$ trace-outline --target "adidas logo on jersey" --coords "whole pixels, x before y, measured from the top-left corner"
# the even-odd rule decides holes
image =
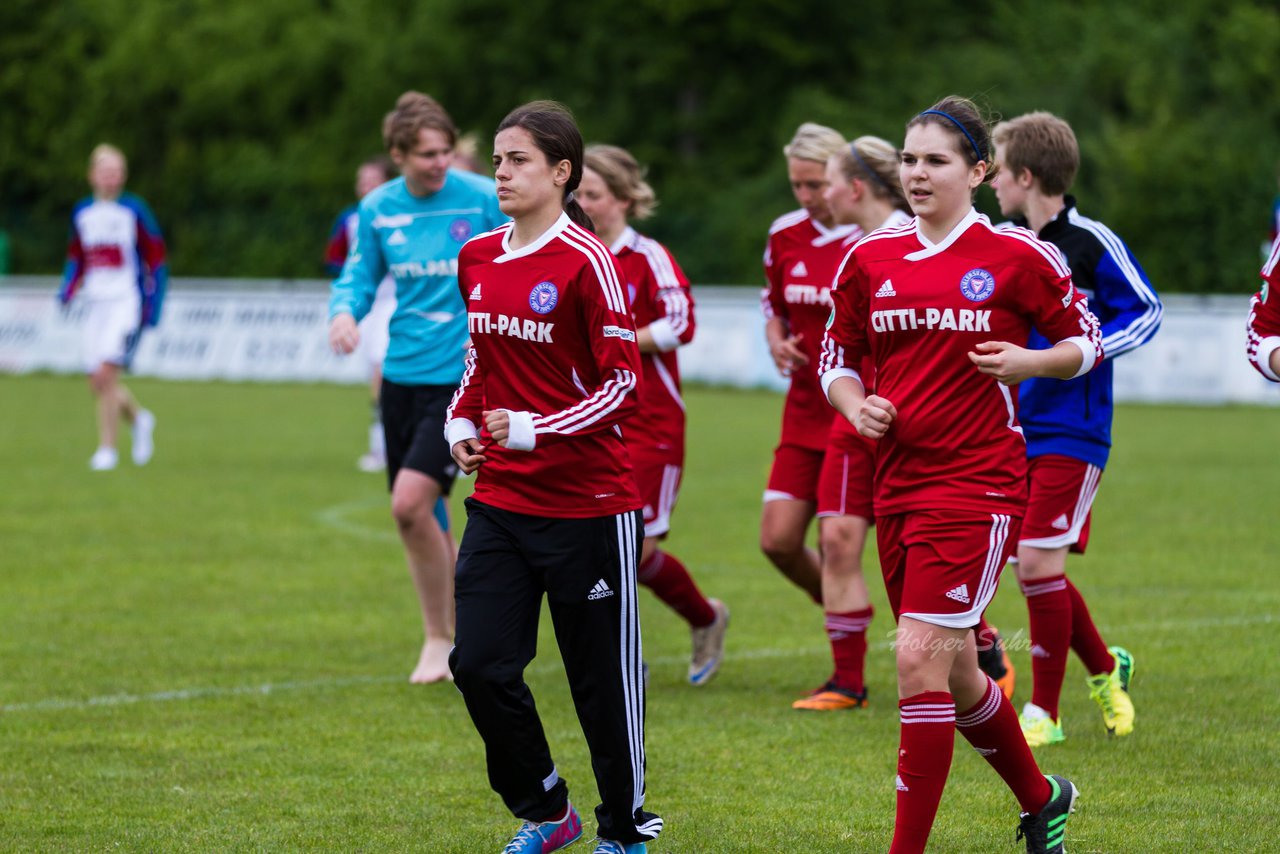
[[[895,290],[893,287],[891,280],[886,280],[880,287],[875,294],[875,297],[893,297],[897,295]]]
[[[387,245],[392,246],[397,246],[402,245],[408,242],[408,240],[404,233],[400,229],[396,229],[387,240]]]
[[[791,270],[791,276],[803,277],[808,275],[807,267],[803,261],[799,261]]]
[[[477,300],[481,299],[481,284],[477,283],[476,285],[470,293],[469,300]]]
[[[963,584],[945,593],[945,596],[963,604],[970,604],[971,601],[969,592],[966,584]]]
[[[897,775],[895,779],[896,789],[897,791],[908,792],[909,788],[905,784],[902,779],[900,775]]]
[[[1067,530],[1071,527],[1069,521],[1065,513],[1061,515],[1051,523],[1051,527],[1057,530]]]
[[[594,601],[613,596],[614,592],[606,583],[602,578],[594,586],[586,598],[590,601]]]

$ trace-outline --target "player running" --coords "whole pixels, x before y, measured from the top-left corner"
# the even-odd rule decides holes
[[[1024,231],[998,231],[972,207],[972,196],[991,171],[988,130],[975,105],[951,96],[908,122],[899,177],[917,218],[904,225],[880,229],[859,242],[843,263],[832,294],[835,308],[822,353],[822,385],[835,408],[878,445],[874,500],[879,554],[890,603],[898,623],[897,656],[901,722],[893,854],[924,851],[949,771],[957,729],[1004,779],[1021,806],[1020,832],[1030,852],[1062,852],[1066,820],[1078,792],[1066,778],[1042,776],[1021,732],[1015,710],[999,689],[977,666],[973,628],[995,592],[1002,567],[1013,551],[1027,498],[1025,445],[1017,418],[1017,383],[1033,376],[1074,377],[1086,373],[1102,358],[1102,334],[1058,251]],[[1033,324],[1057,344],[1043,351],[1024,348]],[[858,372],[865,356],[875,369],[875,394],[866,394]]]
[[[379,285],[388,273],[395,279],[397,304],[391,319],[380,399],[384,424],[391,505],[422,610],[425,640],[410,682],[429,683],[450,679],[447,659],[454,633],[452,582],[455,556],[436,515],[438,500],[449,492],[457,470],[442,436],[445,410],[463,370],[464,345],[467,339],[466,303],[457,296],[457,254],[466,240],[503,222],[489,179],[449,168],[456,130],[448,113],[430,96],[410,91],[402,95],[383,123],[383,140],[402,176],[373,190],[360,201],[358,231],[339,278],[331,285],[329,342],[337,353],[352,353],[360,343],[358,321],[370,313]]]
[[[867,633],[873,614],[862,569],[862,556],[873,517],[872,499],[876,444],[859,433],[844,417],[834,413],[818,484],[817,503],[825,628],[832,649],[834,671],[825,684],[809,696],[793,702],[793,709],[827,711],[861,708],[867,705],[867,691],[864,681]],[[827,159],[825,200],[836,223],[856,225],[861,233],[906,223],[910,218],[898,174],[898,151],[890,143],[872,136],[862,136]],[[865,358],[860,374],[869,386],[873,370]]]
[[[1270,255],[1261,272],[1264,282],[1261,290],[1252,297],[1247,323],[1247,355],[1251,364],[1267,379],[1274,382],[1280,382],[1280,306],[1280,299],[1271,290],[1280,280],[1280,236],[1272,245]]]
[[[764,258],[766,285],[761,298],[767,344],[778,371],[790,380],[783,410],[781,433],[764,496],[760,541],[762,551],[781,572],[820,605],[822,601],[822,573],[820,556],[805,546],[808,527],[816,513],[818,484],[833,414],[824,399],[815,373],[824,326],[831,311],[829,290],[840,260],[862,234],[856,225],[837,225],[824,199],[827,159],[844,147],[844,138],[831,128],[805,122],[784,149],[791,188],[800,208],[776,219],[770,227]]]
[[[662,819],[645,810],[644,689],[636,581],[641,533],[641,503],[618,424],[634,414],[641,361],[621,270],[611,252],[589,231],[590,221],[573,197],[583,176],[583,143],[572,117],[560,104],[542,101],[519,106],[498,125],[493,158],[499,203],[514,221],[467,243],[459,259],[459,281],[468,306],[472,344],[462,382],[449,408],[448,441],[463,472],[478,472],[456,570],[457,639],[450,663],[472,719],[485,744],[490,784],[523,824],[503,854],[543,854],[569,845],[582,834],[581,821],[555,765],[523,670],[535,655],[539,612],[545,594],[601,798],[595,854],[638,854],[662,830]]]
[[[574,196],[593,222],[596,236],[612,250],[622,270],[635,323],[643,370],[638,409],[622,426],[643,503],[644,536],[637,579],[690,624],[693,649],[687,676],[692,685],[704,685],[715,676],[721,663],[730,612],[720,600],[705,598],[681,561],[659,547],[668,534],[682,476],[685,446],[685,415],[676,350],[694,339],[695,325],[694,303],[687,278],[670,252],[658,242],[635,231],[627,221],[647,219],[656,205],[655,195],[633,155],[620,147],[605,145],[587,146],[582,184]]]
[[[58,297],[65,308],[78,293],[84,294],[85,314],[82,330],[83,357],[91,391],[95,396],[99,443],[89,463],[93,471],[114,470],[118,464],[117,438],[121,419],[132,426],[132,460],[137,465],[145,465],[153,457],[155,416],[139,404],[119,377],[128,369],[144,329],[158,325],[168,277],[165,243],[153,215],[144,200],[124,190],[127,177],[127,159],[118,148],[102,143],[90,153],[88,177],[93,193],[74,207],[63,280]]]
[[[993,186],[1003,214],[1061,250],[1071,270],[1074,285],[1088,295],[1090,308],[1100,320],[1106,358],[1087,375],[1070,381],[1030,378],[1019,389],[1019,417],[1025,434],[1029,461],[1029,500],[1017,550],[1016,573],[1029,609],[1033,692],[1020,717],[1023,732],[1032,747],[1061,743],[1065,738],[1058,706],[1070,648],[1074,649],[1090,674],[1087,681],[1092,699],[1100,706],[1106,731],[1122,737],[1132,732],[1135,714],[1128,690],[1134,667],[1134,657],[1121,647],[1106,646],[1081,595],[1066,575],[1067,552],[1084,554],[1089,539],[1091,509],[1109,454],[1111,442],[1113,359],[1150,341],[1160,327],[1163,306],[1141,267],[1124,243],[1106,225],[1081,215],[1068,194],[1080,161],[1075,134],[1066,122],[1046,112],[1035,112],[999,124],[993,129],[997,174]],[[1051,346],[1044,336],[1034,332],[1027,346],[1039,350]]]

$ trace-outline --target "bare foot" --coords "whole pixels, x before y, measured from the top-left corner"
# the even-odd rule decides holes
[[[452,681],[453,677],[448,665],[448,657],[453,644],[449,641],[440,639],[429,639],[423,646],[418,663],[409,680],[412,684],[428,684],[443,681]]]

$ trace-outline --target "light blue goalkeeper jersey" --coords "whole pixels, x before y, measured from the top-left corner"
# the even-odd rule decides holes
[[[395,281],[397,306],[390,322],[389,343],[382,373],[390,381],[406,385],[453,385],[459,383],[464,369],[464,345],[468,338],[467,309],[461,298],[457,278],[457,260],[460,247],[473,236],[493,229],[508,219],[499,210],[493,180],[469,173],[450,169],[441,190],[425,199],[411,195],[401,177],[368,193],[360,203],[358,231],[339,276],[330,287],[329,318],[348,312],[358,321],[368,313],[378,285],[389,271]]]

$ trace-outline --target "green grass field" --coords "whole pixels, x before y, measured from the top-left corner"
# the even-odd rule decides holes
[[[94,475],[86,467],[94,442],[90,399],[80,378],[0,377],[0,851],[345,851],[498,852],[517,825],[487,786],[480,742],[453,687],[406,684],[421,639],[415,599],[390,522],[382,478],[356,472],[368,408],[356,387],[133,382],[134,391],[160,418],[153,464]],[[1069,831],[1070,852],[1275,851],[1276,702],[1280,632],[1279,410],[1122,407],[1116,425],[1117,447],[1099,496],[1090,554],[1069,567],[1107,638],[1136,654],[1137,731],[1129,738],[1108,741],[1073,660],[1062,708],[1069,741],[1038,754],[1046,770],[1069,775],[1084,792]],[[715,682],[699,690],[683,684],[689,638],[683,624],[646,593],[642,604],[646,655],[652,669],[648,718],[649,805],[668,821],[654,852],[885,851],[892,832],[898,723],[888,614],[873,555],[868,562],[876,614],[867,669],[872,702],[865,711],[824,715],[793,713],[789,702],[824,679],[830,668],[820,612],[767,565],[756,549],[759,506],[781,403],[777,395],[696,389],[689,392],[690,459],[669,549],[685,559],[706,592],[734,609],[726,664]],[[936,852],[1015,852],[1016,804],[989,767],[960,740],[930,846]],[[546,619],[541,651],[529,674],[561,772],[585,815],[596,802],[594,782]],[[1006,633],[1026,626],[1025,607],[1010,573],[989,614]],[[1030,671],[1025,647],[1013,654],[1023,678],[1015,702],[1028,699]]]

